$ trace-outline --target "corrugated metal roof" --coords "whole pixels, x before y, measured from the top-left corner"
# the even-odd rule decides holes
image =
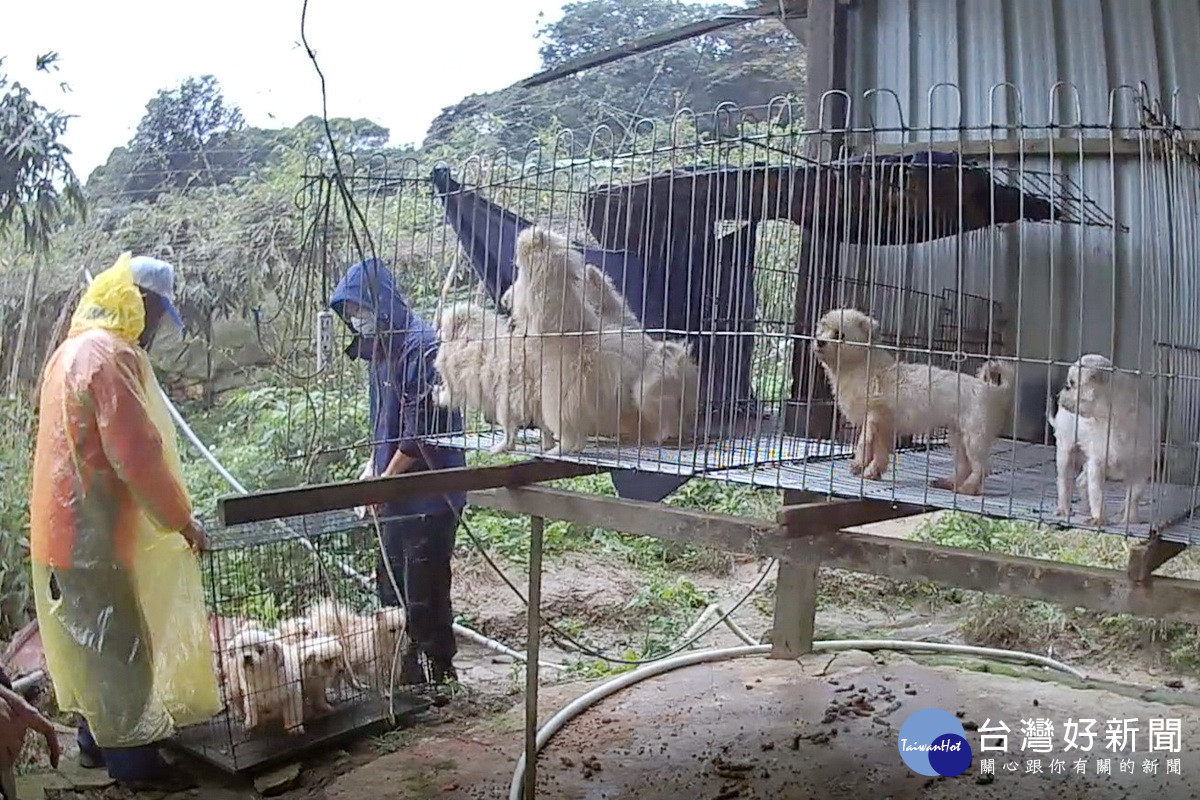
[[[853,122],[891,127],[900,124],[898,105],[908,126],[917,128],[1000,125],[1022,122],[1026,125],[1107,123],[1112,90],[1145,82],[1152,97],[1177,94],[1180,104],[1174,116],[1182,125],[1200,126],[1200,0],[863,0],[848,10],[848,90],[854,102]],[[1120,103],[1118,123],[1135,121],[1131,103]],[[974,131],[968,138],[981,138],[984,132]]]

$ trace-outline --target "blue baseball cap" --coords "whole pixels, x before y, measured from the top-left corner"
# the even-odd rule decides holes
[[[174,289],[174,268],[170,263],[150,257],[138,256],[131,259],[131,266],[135,284],[141,288],[159,295],[163,300],[166,314],[170,317],[178,328],[183,329],[183,322],[173,303]]]

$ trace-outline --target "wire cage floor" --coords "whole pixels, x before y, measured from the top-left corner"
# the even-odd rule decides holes
[[[1130,525],[1120,520],[1125,485],[1111,482],[1105,484],[1106,525],[1096,528],[1082,514],[1077,490],[1070,519],[1057,518],[1056,451],[1053,445],[998,439],[991,452],[991,472],[979,497],[960,494],[930,486],[931,481],[953,473],[953,452],[944,440],[931,439],[896,450],[885,478],[872,482],[850,472],[853,447],[843,442],[768,434],[711,441],[700,447],[634,446],[592,441],[582,452],[553,456],[541,452],[537,432],[526,432],[518,441],[517,452],[554,460],[686,477],[699,477],[770,489],[793,489],[842,498],[879,500],[943,510],[961,511],[1058,527],[1069,527],[1145,539],[1154,533],[1164,540],[1188,545],[1200,543],[1200,494],[1194,486],[1156,482],[1148,486],[1139,506],[1139,523]],[[484,450],[503,439],[502,433],[482,433],[434,438],[437,444],[471,450]]]
[[[234,656],[221,657],[245,621],[260,623],[272,636],[280,636],[276,626],[285,618],[301,618],[301,608],[326,597],[365,614],[378,606],[365,562],[374,558],[374,543],[359,540],[363,523],[348,512],[332,512],[312,518],[295,518],[227,527],[210,527],[211,549],[205,556],[204,568],[214,666],[219,681],[224,708],[214,719],[179,730],[173,744],[185,753],[231,774],[253,771],[370,732],[428,709],[431,702],[422,696],[393,685],[391,691],[371,687],[372,677],[390,674],[383,665],[387,658],[373,656],[358,667],[365,688],[331,685],[326,696],[333,709],[324,715],[304,715],[304,733],[285,733],[279,724],[250,733],[243,729],[239,714],[233,712],[228,674]],[[339,641],[353,647],[348,632]],[[381,677],[376,684],[386,686],[388,681]]]

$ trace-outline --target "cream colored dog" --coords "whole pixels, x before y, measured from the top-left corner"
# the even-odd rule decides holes
[[[632,387],[627,375],[631,372],[622,336],[601,337],[602,322],[598,308],[587,300],[588,271],[582,257],[563,236],[536,226],[521,231],[516,244],[517,278],[513,284],[510,299],[515,331],[539,339],[541,371],[540,378],[542,419],[557,443],[547,454],[554,455],[584,449],[588,436],[618,433],[631,421],[636,426],[636,411],[632,404]]]
[[[490,449],[492,453],[505,452],[515,447],[517,435],[522,428],[532,425],[540,429],[543,450],[554,447],[556,442],[541,415],[540,344],[539,340],[513,334],[507,321],[494,312],[474,303],[464,302],[449,306],[439,315],[437,329],[439,344],[434,365],[441,379],[434,400],[445,408],[457,407],[479,412],[488,420],[500,425],[506,438]]]
[[[230,667],[230,678],[234,685],[230,687],[230,697],[240,700],[243,730],[258,731],[267,720],[281,719],[287,733],[300,734],[304,732],[303,713],[304,704],[301,668],[295,648],[282,642],[276,634],[249,623],[230,642],[227,662]]]
[[[309,610],[308,617],[314,629],[322,634],[335,637],[341,644],[354,676],[380,691],[390,685],[393,664],[398,663],[398,650],[406,629],[406,616],[402,609],[395,607],[380,608],[373,614],[364,616],[356,614],[334,600],[326,598],[315,603]]]
[[[971,495],[979,494],[989,470],[990,450],[1011,410],[1015,372],[1011,365],[998,361],[987,361],[974,377],[928,365],[901,363],[879,345],[879,323],[858,309],[846,308],[828,311],[819,321],[814,344],[816,356],[826,373],[841,412],[851,424],[861,428],[852,462],[852,472],[873,480],[883,477],[897,436],[927,433],[945,426],[955,455],[956,471],[953,479],[936,479],[933,486]]]
[[[695,427],[701,380],[699,369],[685,341],[662,341],[650,339],[645,345],[644,360],[634,385],[633,395],[639,418],[640,432],[643,441],[662,443],[674,440],[685,441],[689,439]]]
[[[349,672],[343,647],[336,637],[325,635],[310,635],[295,644],[302,677],[304,708],[306,715],[323,716],[335,710],[328,700],[328,691],[341,683],[349,683],[354,680]]]
[[[1086,354],[1069,368],[1067,380],[1059,394],[1057,414],[1049,419],[1056,438],[1058,504],[1057,515],[1069,517],[1074,484],[1078,485],[1092,524],[1104,525],[1103,491],[1105,478],[1127,483],[1122,522],[1135,525],[1138,520],[1138,503],[1152,476],[1158,445],[1153,425],[1153,410],[1150,387],[1138,377],[1116,371],[1108,358],[1097,354]]]

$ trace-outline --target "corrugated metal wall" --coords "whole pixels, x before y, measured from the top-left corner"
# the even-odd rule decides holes
[[[1194,443],[1200,439],[1200,262],[1196,257],[1200,196],[1200,167],[1183,158],[1150,158],[1157,146],[1137,125],[1140,118],[1137,87],[1144,82],[1149,98],[1161,98],[1177,123],[1200,131],[1200,0],[863,0],[849,9],[848,74],[852,126],[868,131],[852,139],[861,152],[877,147],[918,151],[930,143],[964,140],[1024,140],[1054,146],[1060,157],[984,155],[975,160],[1067,176],[1128,232],[1072,225],[1021,224],[914,247],[845,251],[853,273],[926,291],[954,290],[993,296],[1005,305],[1005,343],[1022,359],[1018,435],[1039,440],[1043,434],[1047,391],[1056,391],[1065,372],[1060,366],[1087,352],[1109,353],[1120,367],[1184,373],[1158,382],[1155,396],[1166,413],[1175,479],[1192,482]],[[1083,152],[1082,139],[1100,139],[1100,152]]]

